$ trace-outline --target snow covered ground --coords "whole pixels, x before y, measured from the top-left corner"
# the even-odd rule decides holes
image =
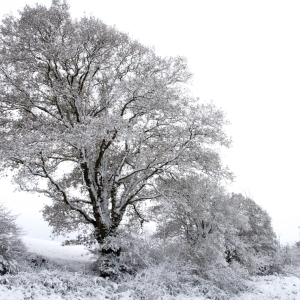
[[[239,299],[246,300],[272,300],[276,299],[287,300],[300,300],[300,278],[295,276],[262,276],[260,277],[255,277],[250,281],[248,281],[249,286],[252,291],[250,292],[246,292],[239,296],[231,298],[235,300]]]
[[[82,300],[86,299],[101,300],[107,299],[112,300],[129,300],[137,299],[154,300],[158,299],[167,300],[171,299],[182,300],[201,300],[208,299],[203,296],[191,297],[180,295],[172,296],[164,294],[155,299],[150,294],[148,297],[143,294],[143,288],[139,287],[140,291],[129,289],[131,283],[117,284],[101,278],[90,275],[85,275],[82,266],[91,262],[92,257],[82,246],[67,246],[63,247],[57,242],[41,240],[24,237],[24,241],[29,251],[46,257],[66,267],[59,270],[40,270],[37,272],[22,272],[15,276],[11,275],[7,275],[0,277],[0,300],[70,300]],[[286,275],[254,277],[247,281],[248,291],[236,296],[227,298],[234,300],[272,300],[276,299],[285,300],[300,300],[300,269],[298,270],[289,270],[295,274]],[[71,264],[74,268],[72,272],[68,271]],[[80,268],[75,272],[76,266]],[[223,297],[219,299],[227,299]]]
[[[37,239],[24,236],[23,239],[28,251],[51,258],[56,259],[60,259],[73,260],[85,262],[89,261],[93,257],[84,247],[79,245],[77,246],[61,246],[61,243],[53,241]]]

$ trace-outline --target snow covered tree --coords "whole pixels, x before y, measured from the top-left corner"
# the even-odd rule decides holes
[[[70,16],[67,3],[54,0],[50,8],[40,5],[33,7],[26,6],[17,17],[10,15],[3,19],[0,34],[0,111],[1,159],[4,167],[15,170],[14,180],[22,190],[44,194],[53,201],[52,205],[46,206],[43,212],[45,218],[53,228],[55,234],[66,234],[72,231],[81,231],[77,239],[78,243],[86,243],[94,238],[101,246],[107,237],[114,236],[129,207],[136,208],[138,203],[161,197],[157,184],[166,178],[183,176],[192,169],[217,176],[228,176],[228,171],[222,167],[217,146],[229,146],[230,142],[222,128],[226,122],[223,113],[211,104],[200,105],[196,99],[189,95],[186,86],[191,76],[183,57],[165,58],[157,56],[153,50],[145,47],[125,34],[92,17],[73,20]]]
[[[15,222],[17,216],[13,216],[10,211],[9,211],[2,205],[0,205],[0,275],[3,275],[7,273],[17,271],[18,267],[17,259],[25,252],[25,247],[21,239],[22,231],[20,227]]]
[[[247,218],[248,228],[240,228],[238,235],[243,241],[257,253],[264,253],[268,255],[276,251],[278,244],[277,238],[274,232],[269,214],[251,199],[240,194],[233,194],[230,200],[233,206],[244,214]]]
[[[234,208],[236,214],[244,216],[244,222],[245,226],[236,226],[237,230],[238,230],[235,236],[228,237],[227,250],[228,252],[227,257],[240,261],[243,264],[248,268],[250,272],[258,273],[262,272],[271,272],[273,261],[279,245],[276,235],[274,232],[269,214],[251,199],[240,194],[232,194],[228,201],[229,205]]]
[[[228,194],[218,180],[191,173],[184,178],[164,180],[158,187],[166,201],[160,202],[153,208],[158,230],[155,235],[163,241],[164,247],[176,244],[176,251],[187,252],[191,260],[196,262],[203,270],[212,265],[225,265],[237,262],[251,273],[271,272],[273,267],[275,255],[278,245],[277,239],[272,227],[271,220],[267,212],[265,211],[251,199],[238,194]]]
[[[223,235],[219,232],[219,226],[223,226],[222,220],[220,220],[220,215],[223,216],[223,208],[216,211],[215,206],[221,204],[224,198],[224,190],[217,181],[210,178],[200,176],[196,174],[190,174],[183,178],[166,180],[160,184],[159,188],[166,201],[158,203],[153,210],[153,214],[157,224],[155,236],[162,240],[164,255],[173,257],[172,251],[178,252],[181,259],[191,262],[194,262],[199,270],[203,270],[212,265],[226,264],[224,257],[225,248]]]

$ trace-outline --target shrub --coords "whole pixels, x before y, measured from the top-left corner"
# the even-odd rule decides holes
[[[16,223],[16,216],[11,215],[11,212],[6,209],[3,205],[0,205],[0,274],[3,275],[7,273],[14,273],[18,271],[18,266],[21,256],[26,250],[25,246],[21,239],[22,231],[20,227]]]

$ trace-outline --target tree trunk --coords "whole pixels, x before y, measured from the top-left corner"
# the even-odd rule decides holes
[[[105,230],[97,228],[95,229],[94,234],[99,246],[98,258],[94,265],[93,264],[93,269],[96,273],[98,275],[105,278],[109,278],[113,280],[118,280],[121,273],[127,272],[130,269],[123,264],[122,265],[121,258],[121,253],[122,249],[121,248],[117,230],[119,222],[117,224],[113,224],[110,229]]]

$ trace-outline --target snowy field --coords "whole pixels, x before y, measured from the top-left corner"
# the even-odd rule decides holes
[[[61,246],[60,242],[51,241],[47,240],[43,240],[27,237],[23,237],[23,241],[24,241],[28,251],[42,255],[51,258],[65,259],[69,260],[84,261],[88,261],[93,256],[86,250],[85,250],[83,246]]]
[[[143,287],[139,286],[139,290],[135,289],[136,284],[132,284],[129,282],[118,284],[112,282],[101,278],[90,275],[86,275],[84,269],[86,265],[92,261],[92,257],[82,246],[67,246],[63,247],[57,242],[41,240],[24,237],[24,241],[28,249],[28,251],[46,257],[57,264],[57,270],[41,269],[36,272],[20,272],[17,276],[7,275],[0,277],[0,300],[29,300],[33,299],[40,300],[81,300],[86,299],[101,300],[105,299],[114,300],[138,299],[151,300],[161,299],[166,300],[170,299],[183,300],[202,300],[211,298],[203,296],[184,296],[179,294],[172,296],[164,294],[157,296],[146,295],[143,291]],[[253,277],[251,280],[247,281],[248,291],[236,296],[228,297],[222,296],[218,299],[249,300],[272,300],[276,299],[287,300],[300,300],[300,270],[290,270],[291,274],[284,276],[273,276]]]

